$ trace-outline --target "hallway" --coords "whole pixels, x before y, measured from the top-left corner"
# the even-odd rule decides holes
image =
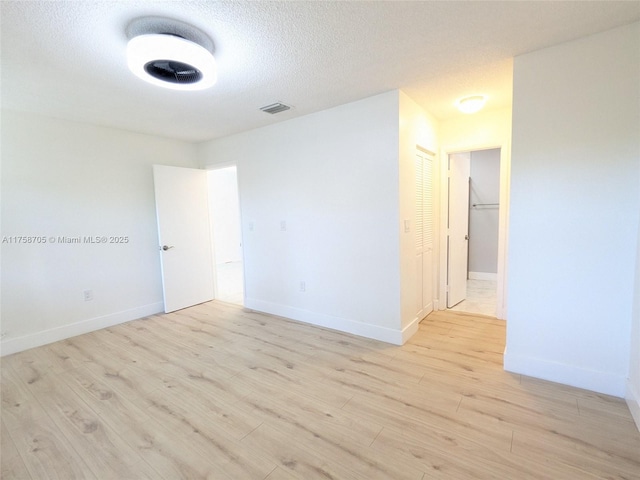
[[[496,317],[497,297],[496,293],[497,285],[495,280],[477,280],[467,279],[466,299],[448,310],[491,316]]]

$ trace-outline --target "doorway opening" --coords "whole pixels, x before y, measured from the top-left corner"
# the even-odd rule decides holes
[[[501,148],[488,149],[449,154],[449,192],[447,255],[447,307],[451,310],[493,316],[498,316],[497,309],[499,234],[500,186],[501,181],[500,168]]]
[[[244,277],[239,198],[236,166],[228,166],[208,171],[208,178],[212,246],[214,262],[214,296],[217,300],[240,305],[244,305]]]

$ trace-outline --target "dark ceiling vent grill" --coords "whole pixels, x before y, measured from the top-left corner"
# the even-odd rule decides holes
[[[154,78],[167,82],[177,84],[192,84],[197,82],[202,78],[202,74],[199,70],[192,66],[181,62],[169,60],[153,60],[144,66],[145,71]]]
[[[281,103],[276,103],[266,106],[260,108],[261,111],[271,114],[274,114],[288,110],[292,107],[289,106]]]

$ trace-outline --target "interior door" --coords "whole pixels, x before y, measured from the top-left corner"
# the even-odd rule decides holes
[[[468,231],[469,207],[470,152],[449,154],[449,200],[447,258],[447,307],[451,308],[465,299],[466,295],[466,287],[468,272]]]
[[[214,299],[213,268],[210,230],[207,171],[203,170],[155,165],[153,167],[157,218],[165,312],[170,312]]]
[[[422,319],[433,310],[433,187],[433,160],[431,155],[418,149],[415,160],[416,182],[416,256],[417,278],[417,318]]]

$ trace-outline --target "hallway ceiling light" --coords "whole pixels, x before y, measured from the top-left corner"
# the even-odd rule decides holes
[[[127,45],[127,60],[129,68],[134,74],[143,80],[154,85],[177,90],[201,90],[209,88],[216,83],[216,66],[212,51],[212,42],[201,31],[180,22],[152,17],[135,20],[129,27],[129,41]]]
[[[457,108],[462,112],[468,114],[476,113],[478,111],[483,108],[486,102],[486,97],[481,95],[475,95],[473,96],[465,97],[461,99],[457,102]]]

